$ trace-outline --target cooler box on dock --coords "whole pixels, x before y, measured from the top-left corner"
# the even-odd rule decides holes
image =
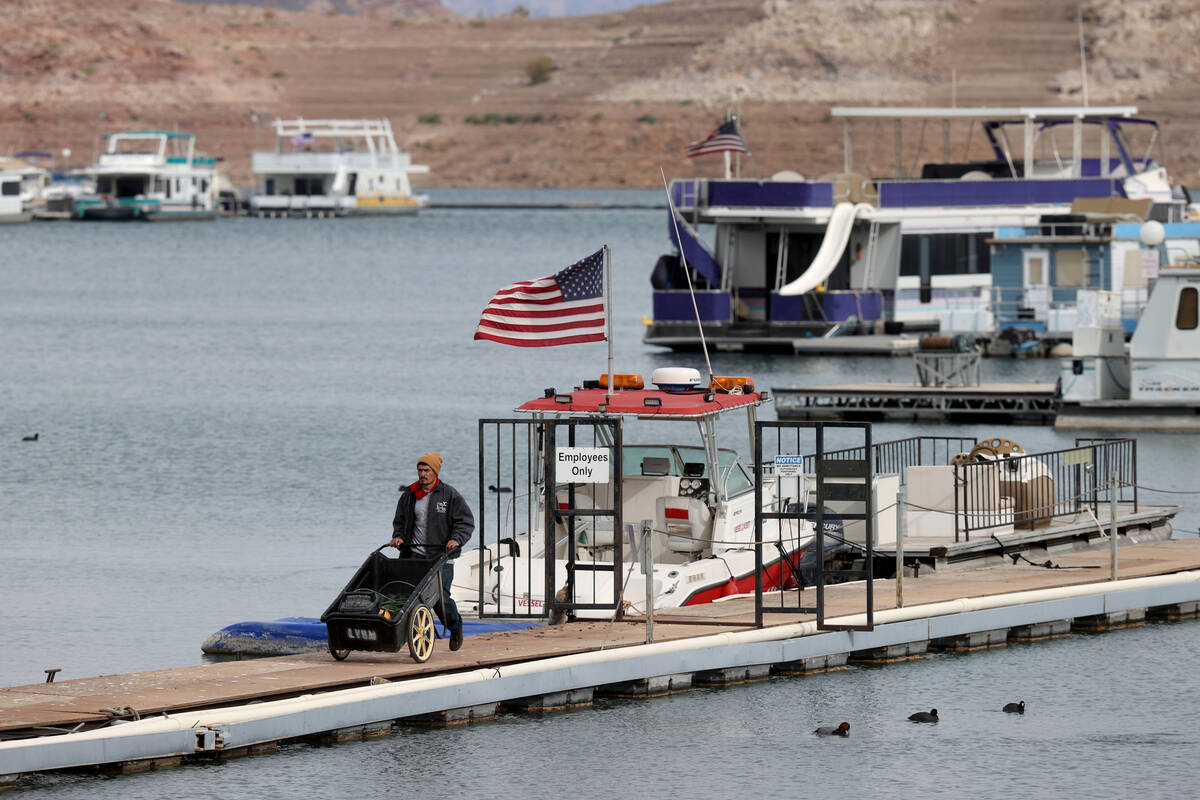
[[[1028,529],[1047,526],[1051,523],[1055,505],[1055,484],[1053,478],[1047,475],[1030,478],[1026,481],[1000,481],[999,490],[1001,495],[1012,498],[1014,511],[1014,527]]]

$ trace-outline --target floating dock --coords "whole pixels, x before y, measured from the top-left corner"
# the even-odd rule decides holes
[[[1137,531],[1167,524],[1178,508],[1169,506],[1149,520],[1121,517],[1116,581],[1112,580],[1109,548],[1073,551],[1069,543],[1057,549],[1053,567],[1003,559],[989,567],[925,570],[903,578],[902,607],[893,580],[873,581],[874,628],[870,630],[819,630],[811,614],[767,613],[765,626],[757,629],[755,598],[743,596],[655,615],[652,644],[645,644],[645,620],[595,621],[477,635],[455,654],[439,641],[433,659],[421,665],[402,654],[352,653],[346,662],[335,662],[324,654],[280,657],[0,688],[0,785],[31,773],[60,770],[133,772],[197,760],[212,760],[275,750],[281,742],[342,742],[390,733],[395,726],[466,723],[491,717],[501,710],[536,712],[589,704],[595,696],[649,697],[701,685],[720,686],[765,678],[838,669],[851,660],[888,661],[922,657],[930,648],[967,649],[1138,624],[1156,616],[1171,619],[1195,617],[1200,600],[1200,539],[1132,543]],[[864,625],[867,584],[858,582],[825,587],[825,618],[830,624]],[[764,597],[764,607],[797,599],[794,591]],[[804,589],[803,605],[815,602],[815,589]]]
[[[857,383],[818,387],[772,387],[777,415],[780,419],[887,421],[931,421],[1048,424],[1054,421],[1058,411],[1057,391],[1054,384],[1002,383],[952,387],[888,383]]]
[[[800,330],[787,331],[780,326],[751,328],[742,325],[733,333],[705,329],[705,340],[709,348],[724,352],[780,352],[811,356],[848,355],[865,356],[908,356],[917,348],[918,339],[902,334],[895,335],[883,334],[806,335]],[[651,345],[670,348],[676,352],[701,351],[695,332],[695,326],[656,324],[650,321],[643,342]]]
[[[1059,430],[1158,431],[1189,432],[1200,432],[1200,404],[1183,405],[1177,402],[1167,402],[1151,403],[1126,400],[1098,400],[1078,403],[1062,403],[1053,424]]]

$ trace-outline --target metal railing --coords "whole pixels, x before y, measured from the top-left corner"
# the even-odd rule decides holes
[[[1113,475],[1117,482],[1117,500],[1138,511],[1136,439],[1077,438],[1072,448],[1036,454],[1014,453],[989,460],[953,464],[954,456],[971,452],[978,440],[964,437],[920,436],[872,444],[874,474],[897,473],[905,483],[905,470],[911,466],[953,466],[954,508],[915,508],[909,510],[953,514],[955,541],[970,541],[971,534],[1006,527],[1031,528],[1044,525],[1054,518],[1077,515],[1089,509],[1095,515],[1111,498]],[[825,460],[863,460],[864,447],[824,452]],[[804,458],[804,471],[810,475],[815,470],[816,455]]]
[[[875,473],[897,473],[903,478],[904,469],[909,466],[941,465],[948,464],[954,456],[964,452],[969,452],[976,443],[977,439],[965,437],[919,436],[873,444],[873,464]],[[862,447],[825,452],[824,457],[828,460],[861,460],[866,456]],[[811,474],[815,468],[815,455],[805,456],[804,465],[805,472]]]
[[[955,541],[971,541],[971,535],[1000,528],[1032,529],[1050,524],[1055,518],[1089,512],[1098,519],[1101,504],[1109,502],[1115,487],[1118,502],[1132,505],[1134,513],[1138,510],[1136,482],[1136,441],[1129,439],[1079,440],[1074,448],[1035,454],[1010,454],[997,459],[954,465],[955,507]]]

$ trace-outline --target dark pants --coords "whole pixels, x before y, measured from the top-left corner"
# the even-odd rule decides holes
[[[451,631],[462,630],[462,620],[456,605],[450,594],[454,573],[453,562],[447,561],[442,568],[442,597],[435,605],[434,609],[445,627]]]

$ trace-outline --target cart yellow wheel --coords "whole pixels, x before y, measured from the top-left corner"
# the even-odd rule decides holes
[[[417,662],[422,663],[428,660],[432,654],[436,636],[432,612],[428,606],[423,603],[419,603],[409,616],[408,637],[408,647],[411,655]]]
[[[340,650],[334,648],[332,644],[329,644],[329,650],[332,656],[335,660],[342,661],[346,659],[350,653],[349,649]]]

